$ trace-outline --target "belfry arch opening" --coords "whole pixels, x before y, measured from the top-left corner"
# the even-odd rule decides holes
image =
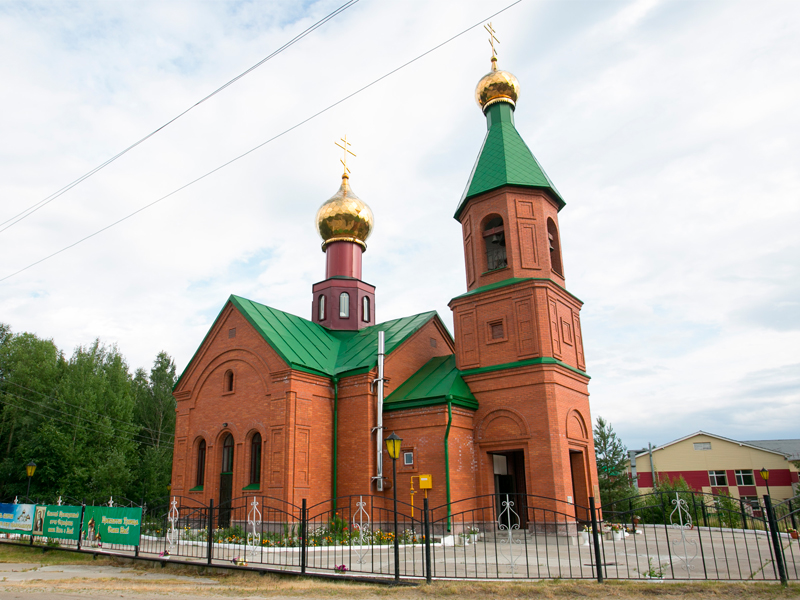
[[[549,248],[551,266],[552,270],[563,277],[563,272],[561,254],[559,236],[556,226],[552,218],[547,218],[547,228]]]
[[[486,220],[482,231],[485,247],[486,258],[487,266],[486,271],[493,271],[507,267],[507,258],[504,225],[503,219],[498,215],[490,215]]]

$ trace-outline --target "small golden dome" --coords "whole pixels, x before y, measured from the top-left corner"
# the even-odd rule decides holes
[[[323,239],[322,248],[324,252],[329,243],[336,241],[347,241],[357,243],[366,251],[366,240],[369,236],[374,226],[374,216],[369,206],[355,195],[349,186],[349,176],[345,173],[342,178],[342,183],[337,193],[333,196],[320,207],[316,216],[317,229]]]
[[[497,70],[497,59],[493,55],[492,60],[492,70],[480,80],[477,85],[475,94],[477,102],[484,112],[489,106],[498,102],[506,102],[515,107],[520,91],[520,86],[516,77],[509,72],[501,70]]]

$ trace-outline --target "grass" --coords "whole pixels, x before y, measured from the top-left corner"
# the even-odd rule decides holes
[[[685,598],[698,600],[800,598],[800,584],[794,583],[785,589],[776,583],[728,583],[720,582],[676,583],[611,581],[601,584],[591,581],[554,580],[533,582],[509,582],[439,581],[432,584],[398,588],[340,580],[318,579],[234,571],[207,574],[202,568],[167,563],[163,568],[157,563],[134,563],[109,557],[93,559],[91,555],[30,548],[0,545],[0,562],[47,565],[78,564],[118,566],[141,573],[153,572],[161,575],[200,576],[204,579],[163,580],[70,579],[57,581],[29,581],[14,583],[0,583],[0,596],[4,592],[80,593],[87,595],[97,595],[124,590],[127,596],[138,595],[145,597],[168,594],[171,598],[220,597],[346,598],[363,599],[391,598],[417,600],[440,598],[462,598],[471,600],[533,598],[592,598],[639,599],[657,597],[667,600]]]

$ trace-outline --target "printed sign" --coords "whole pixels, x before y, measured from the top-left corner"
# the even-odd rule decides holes
[[[36,506],[34,519],[33,534],[50,538],[77,540],[80,533],[81,506],[65,506],[49,505],[47,506]]]
[[[29,533],[32,531],[34,510],[35,505],[29,504],[8,504],[2,503],[0,506],[0,531],[8,533]]]
[[[142,508],[104,507],[92,507],[86,506],[83,522],[83,529],[84,539],[92,543],[119,544],[139,546]]]

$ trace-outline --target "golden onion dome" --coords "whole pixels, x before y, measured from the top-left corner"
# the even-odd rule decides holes
[[[324,252],[328,244],[337,241],[346,241],[356,243],[366,250],[366,241],[374,227],[374,216],[369,206],[355,195],[349,186],[349,176],[345,173],[342,177],[342,183],[337,193],[333,196],[320,207],[316,216],[317,229],[323,239],[322,248]]]
[[[475,93],[477,102],[484,112],[491,105],[500,102],[506,102],[515,107],[520,91],[520,86],[516,77],[509,72],[501,70],[497,70],[497,58],[492,56],[492,70],[478,82]]]

